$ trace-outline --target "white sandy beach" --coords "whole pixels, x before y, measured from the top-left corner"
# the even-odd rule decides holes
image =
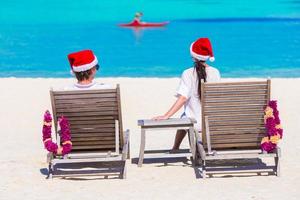
[[[197,177],[190,161],[186,163],[177,162],[166,165],[162,163],[144,164],[142,168],[138,168],[136,164],[127,163],[127,180],[115,179],[98,179],[88,180],[62,179],[58,178],[46,180],[43,173],[47,167],[46,158],[46,151],[43,147],[41,139],[42,116],[44,111],[51,108],[49,93],[50,86],[59,87],[72,83],[74,79],[56,79],[52,78],[46,79],[0,78],[0,122],[1,126],[0,135],[1,140],[0,151],[0,200],[21,199],[31,200],[38,199],[138,199],[238,199],[260,200],[275,199],[300,199],[300,114],[300,79],[272,79],[271,93],[272,99],[278,100],[278,105],[284,131],[284,137],[280,145],[282,149],[281,170],[281,177],[271,176],[239,176],[202,179]],[[174,93],[179,81],[179,78],[106,78],[98,81],[115,84],[119,83],[121,87],[122,108],[124,128],[131,130],[131,158],[138,157],[140,138],[140,131],[137,125],[137,120],[148,118],[164,113],[175,100]],[[146,148],[170,148],[173,142],[174,134],[160,134],[156,132],[152,134],[147,141]],[[186,138],[183,147],[188,147]],[[223,81],[235,80],[237,79],[223,79]]]

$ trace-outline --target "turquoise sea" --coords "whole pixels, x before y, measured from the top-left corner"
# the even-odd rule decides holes
[[[26,1],[16,0],[5,1],[0,0],[0,77],[70,77],[70,69],[67,59],[68,53],[84,49],[92,49],[97,55],[101,65],[100,76],[157,77],[178,77],[184,69],[192,65],[189,50],[190,43],[200,37],[209,37],[212,42],[216,61],[211,64],[219,69],[223,77],[300,77],[300,0],[198,0],[99,0],[82,1],[76,0],[30,0]],[[120,23],[130,22],[136,10],[144,12],[143,21],[150,22],[170,21],[169,25],[164,28],[130,29],[116,26]]]

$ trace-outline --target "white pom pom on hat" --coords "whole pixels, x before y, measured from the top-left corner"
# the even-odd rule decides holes
[[[209,39],[210,38],[200,38],[191,44],[190,49],[191,56],[196,59],[201,61],[205,61],[209,60],[210,62],[214,62],[215,60],[212,49],[211,43]]]

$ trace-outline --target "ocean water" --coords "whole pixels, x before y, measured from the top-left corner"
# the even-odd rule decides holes
[[[53,1],[32,0],[28,1],[1,1],[0,14],[0,77],[70,77],[70,69],[67,59],[68,53],[84,49],[92,49],[96,54],[100,62],[100,76],[157,77],[173,77],[180,76],[181,72],[193,64],[189,52],[190,43],[200,37],[207,37],[211,39],[216,60],[212,65],[219,69],[223,77],[300,77],[300,0],[267,0],[263,1],[255,0],[251,1],[215,0],[160,0],[145,1],[140,0],[100,1],[93,0],[85,2],[77,0]],[[169,25],[164,28],[131,29],[118,27],[118,23],[130,22],[135,11],[144,11],[143,20],[151,22],[170,21]]]

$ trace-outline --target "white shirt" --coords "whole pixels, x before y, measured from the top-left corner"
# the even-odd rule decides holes
[[[101,89],[112,89],[112,86],[108,84],[100,83],[98,83],[94,81],[91,82],[93,83],[83,85],[83,84],[74,83],[74,84],[67,86],[64,87],[63,90],[84,90]]]
[[[187,98],[187,100],[184,106],[184,112],[181,117],[185,117],[192,118],[196,119],[197,123],[195,124],[195,128],[199,131],[201,131],[202,127],[201,112],[201,105],[198,93],[198,79],[196,70],[192,67],[184,71],[181,78],[180,83],[176,91],[177,95],[176,94],[177,97],[181,95]],[[209,66],[205,68],[206,70],[207,78],[207,82],[216,82],[220,81],[220,74],[219,72],[216,68]]]

